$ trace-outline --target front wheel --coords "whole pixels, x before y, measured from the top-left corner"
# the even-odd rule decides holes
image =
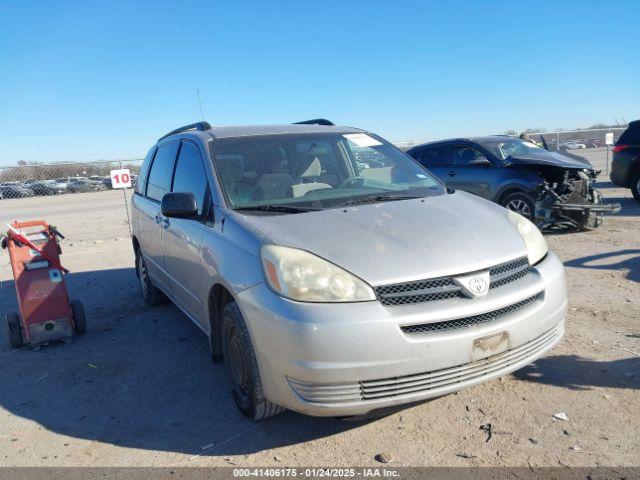
[[[19,315],[15,312],[11,312],[6,315],[6,320],[9,342],[12,348],[21,348],[24,344],[20,323]]]
[[[262,420],[282,412],[284,408],[270,402],[264,396],[255,353],[247,328],[239,308],[236,302],[230,302],[223,310],[222,338],[223,356],[234,401],[239,410],[246,416],[255,420]]]
[[[506,208],[520,214],[529,220],[534,221],[535,211],[535,203],[532,197],[525,193],[517,192],[506,195],[502,200],[501,205]]]

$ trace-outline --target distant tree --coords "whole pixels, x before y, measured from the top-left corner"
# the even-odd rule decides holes
[[[587,129],[602,129],[615,128],[626,127],[626,124],[621,124],[617,122],[614,124],[598,123],[591,126],[587,127]],[[577,129],[580,130],[582,129]]]
[[[513,129],[510,129],[503,132],[503,135],[517,136],[521,133],[526,133],[530,134],[535,133],[545,133],[547,129],[541,128],[528,128],[520,132]]]

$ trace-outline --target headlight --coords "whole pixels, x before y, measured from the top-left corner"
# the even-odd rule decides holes
[[[528,257],[530,265],[534,265],[544,258],[548,251],[548,247],[544,238],[540,231],[531,221],[519,214],[511,210],[507,210],[507,215],[509,219],[516,227],[526,245],[528,253]]]
[[[306,251],[287,247],[269,245],[261,247],[261,257],[265,275],[269,285],[274,291],[283,296],[294,300],[306,302],[355,302],[376,300],[376,297],[371,287],[363,281],[350,273],[327,261]]]

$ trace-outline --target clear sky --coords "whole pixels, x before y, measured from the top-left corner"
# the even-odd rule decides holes
[[[214,125],[284,123],[321,116],[342,124],[370,129],[393,141],[491,133],[530,127],[571,128],[640,117],[640,1],[616,1],[364,1],[161,1],[157,0],[43,1],[0,0],[0,165],[13,164],[19,159],[47,162],[141,157],[159,136],[180,125],[201,120],[195,89],[200,88],[205,118]]]

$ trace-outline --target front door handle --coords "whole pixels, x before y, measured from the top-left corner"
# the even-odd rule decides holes
[[[161,215],[157,214],[155,217],[155,220],[156,224],[160,224],[162,221],[163,220]]]
[[[449,171],[447,174],[448,176],[453,177],[457,175],[458,174],[454,171]]]

